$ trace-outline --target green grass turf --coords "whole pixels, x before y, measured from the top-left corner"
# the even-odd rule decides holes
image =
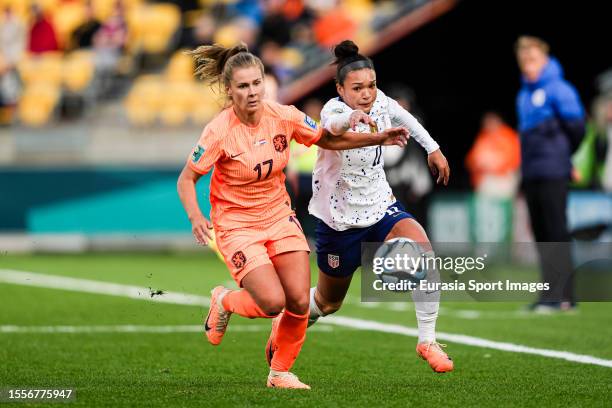
[[[437,376],[414,353],[415,338],[398,335],[333,327],[331,331],[311,331],[293,371],[314,388],[309,392],[271,390],[264,388],[267,369],[263,353],[269,321],[250,320],[234,316],[222,345],[216,348],[206,344],[201,333],[0,333],[0,387],[76,387],[77,401],[68,406],[406,406],[414,405],[475,406],[608,406],[612,393],[612,369],[537,356],[505,352],[450,343],[448,349],[456,364],[456,372]],[[610,318],[612,305],[605,303],[584,303],[575,315],[534,316],[515,313],[523,305],[504,303],[444,303],[438,326],[439,331],[471,335],[499,341],[612,358]],[[199,325],[204,308],[199,307],[156,303],[126,298],[6,284],[0,284],[0,325],[38,326],[59,325]],[[213,285],[230,280],[222,264],[210,254],[88,254],[53,256],[0,256],[0,269],[13,269],[113,282],[206,295]],[[349,300],[338,315],[415,327],[414,311],[391,311],[393,305],[381,304],[368,307],[359,304],[359,282],[357,278],[351,288]],[[456,313],[467,310],[482,313],[478,319],[458,318]],[[263,329],[255,332],[238,331],[245,324]]]

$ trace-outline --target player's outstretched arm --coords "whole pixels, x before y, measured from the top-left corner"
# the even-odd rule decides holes
[[[372,133],[367,133],[345,132],[343,134],[335,136],[325,129],[323,129],[323,134],[320,139],[315,144],[322,148],[330,150],[342,150],[358,148],[377,145],[396,145],[402,147],[406,145],[408,138],[408,131],[404,128],[390,128],[382,132]]]
[[[197,242],[202,245],[207,245],[212,238],[212,224],[203,215],[198,204],[195,186],[202,175],[196,172],[186,165],[183,169],[178,179],[177,186],[178,195],[192,225],[192,232]]]

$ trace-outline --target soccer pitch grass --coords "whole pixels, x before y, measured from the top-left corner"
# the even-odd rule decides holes
[[[312,387],[311,391],[274,390],[264,387],[268,369],[264,356],[264,346],[269,333],[270,321],[233,316],[226,336],[220,347],[209,346],[199,328],[206,306],[154,302],[125,297],[0,282],[0,388],[72,388],[76,390],[75,406],[408,406],[417,404],[431,406],[608,406],[612,396],[612,368],[560,359],[449,342],[447,350],[455,362],[455,372],[437,375],[414,352],[416,338],[405,335],[350,328],[321,321],[309,331],[305,345],[293,371]],[[533,315],[520,312],[521,304],[497,303],[443,303],[438,323],[439,332],[467,335],[498,342],[588,355],[612,361],[611,303],[583,303],[575,314]],[[106,282],[209,297],[211,287],[230,280],[228,272],[212,253],[193,254],[101,254],[32,256],[0,255],[0,272],[10,270]],[[359,303],[360,283],[355,277],[347,302],[337,315],[416,328],[412,303]]]

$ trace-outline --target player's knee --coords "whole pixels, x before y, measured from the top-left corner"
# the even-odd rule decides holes
[[[287,299],[286,306],[287,310],[291,311],[293,313],[301,315],[306,314],[309,310],[309,295],[307,292],[306,294],[297,298],[293,299]]]
[[[340,309],[342,305],[342,301],[339,302],[324,302],[323,304],[319,305],[318,304],[319,308],[323,314],[323,315],[327,315],[332,314],[339,310]]]
[[[277,297],[272,297],[262,300],[259,305],[263,312],[268,316],[275,316],[281,313],[285,306],[285,301],[284,297],[279,296]]]

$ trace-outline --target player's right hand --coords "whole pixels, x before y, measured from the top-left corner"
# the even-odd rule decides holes
[[[206,246],[212,238],[212,231],[213,227],[211,222],[202,215],[200,215],[191,220],[192,226],[192,232],[196,241],[201,245]]]
[[[381,145],[396,145],[400,147],[405,147],[408,141],[409,137],[409,133],[407,129],[402,127],[396,128],[390,128],[383,131],[380,135],[382,138]]]
[[[376,123],[369,115],[364,112],[360,110],[354,110],[351,114],[349,118],[349,128],[354,130],[359,123],[363,123],[368,125],[372,127],[376,127]]]

